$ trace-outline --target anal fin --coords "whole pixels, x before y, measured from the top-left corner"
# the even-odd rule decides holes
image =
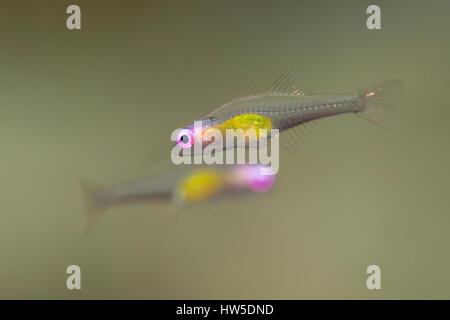
[[[298,154],[303,146],[306,142],[309,135],[312,127],[316,124],[314,121],[310,121],[290,128],[286,130],[282,131],[282,135],[280,138],[280,146],[290,154]],[[286,119],[285,121],[290,121]]]

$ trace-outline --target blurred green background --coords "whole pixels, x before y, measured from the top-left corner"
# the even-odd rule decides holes
[[[238,298],[273,299],[334,298],[450,298],[450,213],[449,88],[450,78],[449,1],[119,1],[2,1],[0,5],[0,195],[0,298],[147,298]],[[385,130],[349,114],[320,121],[297,157],[282,151],[277,187],[268,195],[227,200],[175,210],[166,204],[142,204],[108,210],[90,236],[84,234],[83,205],[77,184],[80,176],[106,185],[153,170],[169,158],[171,132],[228,101],[241,74],[251,70],[266,84],[288,69],[299,70],[307,87],[316,92],[346,92],[399,76],[406,86],[397,129]],[[82,267],[82,290],[67,291],[65,268],[72,263]],[[82,31],[70,31],[65,27],[66,9],[71,3],[81,6]],[[366,28],[366,9],[371,3],[381,6],[382,30],[371,31]],[[366,267],[372,264],[382,267],[382,290],[366,289]]]

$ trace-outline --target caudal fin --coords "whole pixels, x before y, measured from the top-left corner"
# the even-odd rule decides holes
[[[356,114],[378,125],[389,128],[393,127],[395,120],[397,106],[402,98],[403,88],[402,82],[398,78],[390,81],[384,82],[367,89],[361,90],[361,94],[366,103],[364,109]]]
[[[100,199],[96,193],[96,188],[82,180],[81,179],[79,184],[84,202],[85,210],[86,234],[90,232],[98,219],[100,217],[107,207],[105,203]]]

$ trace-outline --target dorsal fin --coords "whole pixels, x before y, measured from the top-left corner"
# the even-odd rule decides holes
[[[287,94],[290,95],[303,95],[305,94],[301,87],[300,82],[301,84],[300,78],[297,72],[293,70],[291,70],[285,73],[284,73],[277,77],[268,90],[267,95]]]
[[[259,86],[256,81],[256,79],[253,73],[249,72],[245,72],[241,77],[235,89],[233,100],[234,101],[236,102],[241,101],[247,97],[257,95],[259,92],[260,87]]]
[[[199,120],[202,120],[220,112],[220,111],[224,109],[226,110],[230,110],[231,106],[236,102],[244,101],[246,97],[252,96],[260,94],[260,87],[256,81],[255,76],[250,72],[246,72],[242,74],[242,75],[235,88],[233,98],[231,101],[213,110]]]
[[[295,95],[300,96],[305,94],[300,85],[300,79],[298,75],[293,69],[287,72],[282,74],[275,80],[267,91],[262,91],[255,79],[255,77],[252,72],[247,72],[242,75],[235,89],[233,99],[229,102],[213,110],[199,120],[202,120],[212,116],[220,114],[220,112],[225,111],[230,112],[234,110],[241,110],[249,100],[247,98],[260,95]]]

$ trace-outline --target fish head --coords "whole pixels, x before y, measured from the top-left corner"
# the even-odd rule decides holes
[[[194,122],[183,128],[179,130],[177,134],[175,146],[178,144],[182,149],[190,149],[190,154],[193,155],[201,154],[206,147],[206,146],[210,144],[213,140],[206,138],[206,136],[210,131],[214,129],[217,119],[214,117],[209,117]],[[195,148],[196,145],[200,146],[200,148]]]

